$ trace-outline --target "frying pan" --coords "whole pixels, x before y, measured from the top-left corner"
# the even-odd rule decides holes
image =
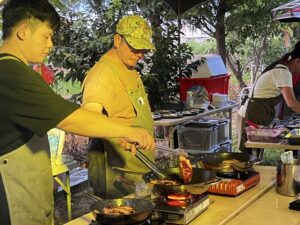
[[[225,152],[227,153],[211,153],[205,154],[199,157],[200,165],[202,165],[202,167],[206,169],[210,169],[218,173],[225,173],[244,172],[252,169],[254,164],[258,164],[262,162],[259,158],[253,155],[251,155],[247,153],[231,152],[232,153]],[[238,162],[226,162],[222,162],[226,160],[237,160]]]
[[[178,181],[179,184],[175,185],[153,184],[151,184],[151,179],[152,180],[159,179],[155,173],[151,172],[149,172],[143,175],[143,178],[145,182],[150,184],[151,185],[153,185],[153,192],[158,192],[163,194],[180,193],[189,192],[192,194],[201,194],[207,190],[207,186],[204,185],[214,180],[215,176],[215,175],[214,171],[201,168],[193,168],[192,177],[191,182],[188,184],[184,184],[184,183],[180,174],[180,168],[176,167],[172,168],[169,168],[163,171],[168,175],[168,179],[174,180]]]
[[[129,199],[124,198],[120,199],[106,199],[100,200],[94,203],[90,207],[97,221],[104,225],[125,225],[138,224],[142,223],[147,220],[147,219],[150,215],[154,207],[154,205],[150,200],[142,199]],[[108,214],[104,214],[103,210],[105,207],[109,207],[110,206],[130,206],[134,208],[136,212],[131,214],[120,214],[116,215]]]

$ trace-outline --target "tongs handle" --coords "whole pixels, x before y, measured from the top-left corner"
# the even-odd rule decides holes
[[[151,160],[147,157],[138,149],[137,148],[135,156],[142,162],[157,175],[159,179],[167,179],[168,176],[162,171],[157,167],[154,164]]]

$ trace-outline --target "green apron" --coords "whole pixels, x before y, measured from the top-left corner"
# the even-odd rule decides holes
[[[40,137],[35,135],[29,142],[14,150],[4,155],[0,156],[0,171],[8,206],[11,225],[49,225],[53,224],[53,212],[54,208],[53,191],[53,182],[50,158],[50,149],[47,135]],[[11,59],[19,61],[19,59],[11,56],[3,56],[0,60],[7,59]]]
[[[134,182],[142,179],[142,175],[133,173],[126,173],[111,169],[114,167],[118,167],[130,170],[140,171],[145,173],[149,171],[147,167],[135,157],[131,155],[131,152],[123,149],[116,143],[116,139],[91,139],[89,147],[88,158],[89,156],[89,165],[88,169],[89,173],[89,184],[94,190],[94,194],[103,198],[119,198],[135,192],[135,186],[130,184],[118,181],[117,177],[122,177]],[[117,68],[108,60],[101,60],[105,63],[110,66],[122,84],[130,99],[136,113],[136,117],[131,126],[145,128],[153,136],[153,121],[151,111],[146,93],[145,92],[143,84],[140,78],[138,78],[138,88],[134,90],[128,90],[125,84],[122,80],[119,74],[123,72],[121,69]],[[150,151],[146,151],[142,150],[145,155],[153,161],[154,161],[154,153]]]
[[[49,225],[53,224],[53,211],[54,207],[53,194],[53,183],[50,158],[50,150],[47,135],[42,137],[34,136],[29,142],[7,154],[0,156],[0,170],[8,205],[11,225]]]

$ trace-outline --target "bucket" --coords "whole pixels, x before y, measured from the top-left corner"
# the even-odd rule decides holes
[[[296,196],[300,191],[300,162],[298,159],[294,159],[293,163],[291,164],[285,164],[280,161],[277,162],[277,171],[276,188],[276,192],[279,194],[287,196]]]

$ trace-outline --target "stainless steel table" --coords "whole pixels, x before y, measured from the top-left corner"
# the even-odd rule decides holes
[[[163,132],[163,137],[155,137],[158,139],[162,138],[165,143],[166,146],[167,144],[170,148],[174,148],[174,127],[176,126],[192,120],[196,120],[205,117],[213,115],[220,113],[226,118],[229,119],[229,135],[230,141],[232,138],[232,109],[239,105],[236,103],[229,103],[228,105],[220,108],[210,110],[206,110],[205,112],[192,116],[188,116],[174,119],[163,119],[155,121],[154,120],[154,125],[156,128],[162,128]]]

